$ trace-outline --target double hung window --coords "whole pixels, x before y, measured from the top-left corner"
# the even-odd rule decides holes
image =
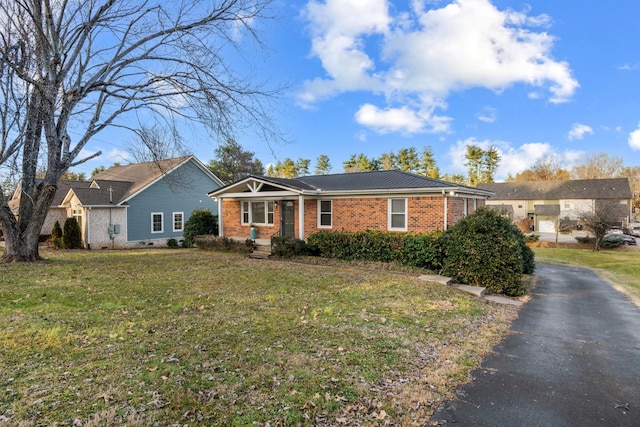
[[[318,200],[318,228],[332,228],[332,200]]]
[[[241,204],[241,220],[244,225],[252,224],[259,225],[274,225],[274,201],[243,201]]]
[[[154,212],[156,213],[151,213],[151,232],[154,233],[162,233],[163,231],[163,213],[161,212]]]
[[[398,198],[396,199],[389,199],[388,212],[388,229],[392,231],[407,231],[407,198]]]

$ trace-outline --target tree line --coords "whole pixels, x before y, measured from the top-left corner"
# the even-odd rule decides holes
[[[474,145],[468,145],[465,157],[465,165],[468,169],[468,176],[451,174],[441,175],[431,146],[424,147],[420,153],[415,147],[401,148],[396,152],[392,151],[383,153],[378,157],[369,157],[362,153],[353,154],[342,164],[344,173],[362,172],[381,170],[397,170],[409,172],[437,179],[441,179],[465,185],[474,186],[482,182],[494,182],[495,174],[501,159],[497,149],[493,146],[486,150]],[[208,168],[225,183],[233,182],[250,174],[286,178],[293,178],[311,174],[311,159],[299,158],[295,160],[288,157],[273,164],[269,164],[266,170],[260,160],[256,159],[254,153],[245,149],[238,143],[232,139],[228,139],[226,143],[218,147],[215,151],[215,158],[209,162]],[[313,173],[317,175],[323,175],[332,172],[333,166],[328,156],[323,154],[316,158]]]

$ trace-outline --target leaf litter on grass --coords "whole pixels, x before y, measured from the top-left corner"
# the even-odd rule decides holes
[[[439,402],[449,396],[455,384],[468,380],[468,373],[506,332],[517,310],[492,304],[440,285],[420,282],[415,274],[398,274],[345,266],[331,267],[249,259],[240,255],[188,250],[153,250],[137,251],[46,253],[46,264],[1,266],[0,294],[18,297],[0,300],[0,319],[7,327],[0,337],[0,363],[8,368],[0,372],[0,390],[11,389],[0,397],[0,415],[12,423],[74,425],[331,425],[424,425]],[[46,280],[33,281],[35,267]],[[31,298],[46,293],[47,298]]]

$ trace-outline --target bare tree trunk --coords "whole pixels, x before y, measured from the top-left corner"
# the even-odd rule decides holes
[[[24,205],[25,209],[24,212],[30,212],[29,218],[15,218],[13,214],[7,209],[0,210],[0,219],[2,222],[5,241],[5,250],[3,255],[0,259],[0,263],[25,262],[34,262],[42,260],[39,253],[39,239],[40,233],[56,190],[56,186],[46,186],[42,182],[36,189],[33,195],[34,203],[32,203],[31,195],[22,195],[26,200],[21,200],[21,212]]]

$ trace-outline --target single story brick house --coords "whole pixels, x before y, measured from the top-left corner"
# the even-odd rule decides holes
[[[607,204],[617,207],[613,212],[615,216],[614,220],[620,228],[627,228],[631,217],[631,206],[632,192],[627,178],[612,178],[608,179],[591,179],[575,180],[511,182],[478,184],[478,188],[495,193],[487,200],[486,205],[505,212],[516,223],[521,224],[525,222],[537,232],[556,232],[563,228],[573,228],[577,226],[582,212],[592,212],[597,204]]]
[[[446,229],[485,204],[492,192],[395,170],[305,176],[291,179],[252,175],[208,193],[209,197],[218,201],[219,227],[220,236],[237,239],[251,238],[251,229],[253,227],[257,244],[268,244],[272,236],[290,236],[304,240],[310,235],[319,231],[355,232],[369,230],[423,233]]]

